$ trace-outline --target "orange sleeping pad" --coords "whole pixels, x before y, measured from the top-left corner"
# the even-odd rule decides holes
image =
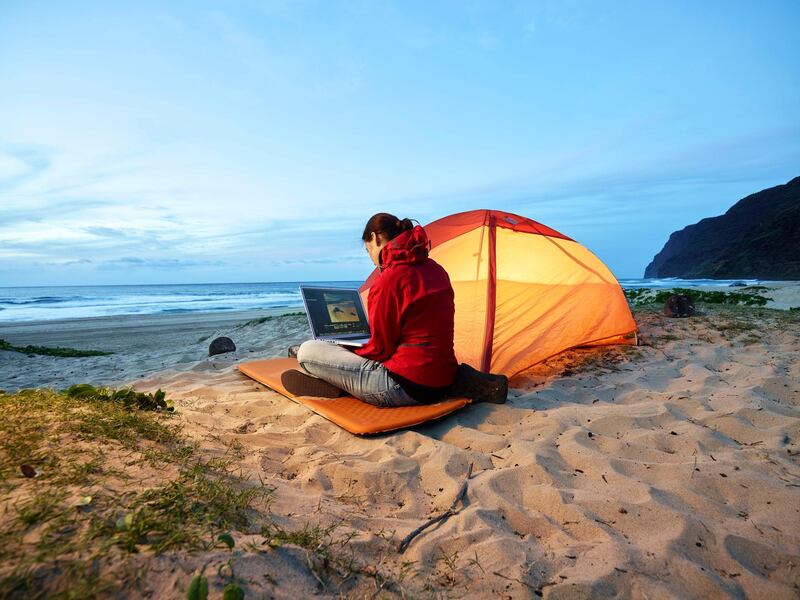
[[[456,398],[433,404],[404,407],[378,408],[351,396],[345,396],[333,399],[325,399],[293,395],[286,391],[281,383],[281,374],[287,370],[300,368],[295,358],[275,358],[244,363],[237,366],[240,372],[284,396],[301,404],[350,432],[359,435],[379,433],[410,427],[444,416],[468,404],[470,400],[463,398]]]

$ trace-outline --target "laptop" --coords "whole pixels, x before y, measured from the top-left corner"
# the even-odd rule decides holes
[[[370,331],[362,301],[357,289],[309,286],[301,285],[300,290],[309,322],[313,338],[317,340],[322,340],[345,346],[361,347],[367,343],[370,337]]]

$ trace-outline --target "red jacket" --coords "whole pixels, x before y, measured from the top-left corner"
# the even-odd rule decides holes
[[[428,256],[429,241],[423,228],[417,225],[413,230],[404,232],[386,244],[381,251],[381,272],[369,290],[368,303],[368,316],[372,336],[365,346],[356,350],[357,355],[383,363],[390,372],[419,385],[437,388],[447,386],[453,382],[458,365],[454,352],[454,294],[447,271]]]

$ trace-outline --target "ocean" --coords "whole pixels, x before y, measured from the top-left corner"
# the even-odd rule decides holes
[[[628,278],[618,280],[623,288],[629,289],[644,288],[660,289],[663,288],[689,288],[702,286],[719,287],[731,287],[735,284],[740,285],[756,285],[763,282],[762,280],[752,279],[726,279],[722,280],[710,279],[691,279],[669,278]]]
[[[269,282],[263,283],[190,284],[180,285],[144,285],[25,287],[0,287],[0,323],[138,314],[213,312],[271,308],[301,309],[302,303],[299,292],[300,282]],[[669,278],[665,279],[619,279],[624,288],[657,288],[707,286],[729,287],[734,283],[756,284],[758,280],[688,280]],[[334,282],[301,282],[310,284],[355,288],[361,284],[357,281],[338,281]]]
[[[301,309],[302,305],[299,289],[300,283],[356,288],[362,282],[350,281],[331,282],[289,282],[159,285],[137,285],[26,287],[0,287],[0,323],[140,314],[211,312],[234,311],[268,308]]]

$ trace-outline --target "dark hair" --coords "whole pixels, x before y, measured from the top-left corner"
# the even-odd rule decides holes
[[[401,233],[413,229],[414,225],[410,219],[406,218],[402,220],[391,214],[387,213],[377,213],[368,220],[361,238],[365,242],[371,240],[371,233],[382,234],[389,240],[393,239]]]

